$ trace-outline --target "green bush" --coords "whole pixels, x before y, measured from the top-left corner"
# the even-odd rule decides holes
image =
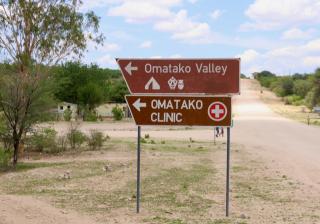
[[[91,131],[89,136],[88,139],[88,145],[91,151],[92,150],[100,150],[103,145],[103,143],[108,139],[102,134],[104,133],[94,130],[92,131]]]
[[[63,114],[64,120],[66,121],[70,121],[72,117],[72,112],[69,108],[65,110]]]
[[[142,143],[147,143],[146,139],[145,138],[141,138],[140,141]]]
[[[312,87],[312,82],[308,80],[295,80],[294,83],[293,90],[294,94],[299,96],[303,98],[305,97]]]
[[[284,100],[285,104],[290,105],[302,105],[300,104],[303,100],[302,97],[301,97],[297,95],[291,95],[284,98]]]
[[[45,128],[41,130],[38,130],[30,136],[27,140],[27,142],[31,150],[41,152],[48,152],[48,153],[52,152],[56,152],[56,144],[55,142],[57,133],[54,129],[50,128]]]
[[[290,77],[278,77],[277,80],[272,83],[270,87],[272,91],[276,93],[276,95],[280,97],[284,97],[292,94],[293,92],[293,79]]]
[[[268,88],[272,85],[272,83],[276,81],[276,77],[261,77],[258,81],[260,82],[261,86]]]
[[[98,119],[98,117],[95,111],[85,110],[84,115],[84,121],[96,122]]]
[[[113,117],[115,120],[119,120],[118,121],[123,119],[124,113],[123,115],[123,111],[119,106],[115,106],[112,110]]]
[[[0,170],[2,169],[6,169],[8,167],[12,157],[11,152],[2,148],[0,148]]]
[[[70,129],[68,134],[67,135],[67,139],[69,143],[71,148],[74,149],[77,147],[78,148],[85,142],[87,138],[86,135],[79,130],[75,129]]]

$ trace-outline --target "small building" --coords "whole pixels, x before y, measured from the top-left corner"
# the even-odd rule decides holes
[[[64,113],[66,110],[70,110],[72,112],[71,117],[73,119],[75,119],[77,116],[77,112],[78,108],[77,104],[70,103],[66,102],[62,102],[58,104],[58,113],[59,119],[64,119]]]
[[[127,105],[128,104],[122,103],[123,104],[115,103],[108,103],[106,104],[101,105],[95,109],[97,113],[97,115],[103,119],[109,118],[113,118],[112,109],[117,106],[121,108],[123,111],[124,118],[132,117],[129,109]]]

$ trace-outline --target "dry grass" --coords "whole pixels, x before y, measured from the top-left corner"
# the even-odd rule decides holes
[[[89,156],[87,161],[83,161],[83,155],[79,155],[79,159],[73,157],[73,162],[53,163],[49,161],[41,161],[41,163],[52,163],[50,166],[36,166],[32,169],[14,173],[9,173],[1,176],[0,190],[9,194],[32,195],[49,202],[59,208],[72,209],[91,216],[105,223],[135,223],[174,224],[197,223],[211,224],[252,223],[315,223],[320,221],[317,211],[319,211],[319,195],[313,195],[313,200],[302,196],[301,187],[298,183],[273,169],[266,167],[262,159],[247,152],[242,146],[232,145],[231,218],[224,218],[225,172],[225,144],[221,143],[214,145],[210,142],[192,142],[171,141],[161,142],[155,139],[148,139],[142,145],[142,190],[141,213],[138,217],[135,213],[135,177],[136,173],[134,140],[126,139],[114,139],[107,143],[105,151],[94,152]],[[61,178],[64,172],[68,172],[72,175],[70,179]],[[102,169],[106,164],[110,168],[107,172]]]
[[[264,89],[262,94],[260,94],[262,100],[268,105],[269,105],[272,110],[282,116],[304,123],[312,125],[320,125],[320,115],[315,113],[312,113],[307,107],[303,106],[285,105],[283,101],[280,97],[278,97],[272,92],[266,89]]]

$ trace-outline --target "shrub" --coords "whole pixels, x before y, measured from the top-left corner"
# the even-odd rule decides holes
[[[100,150],[103,145],[103,143],[108,139],[102,134],[104,133],[94,130],[92,130],[88,138],[88,145],[91,151],[92,150]]]
[[[72,117],[72,112],[69,108],[65,110],[63,114],[64,120],[66,121],[70,121]]]
[[[98,120],[98,117],[95,111],[85,110],[84,115],[84,121],[88,121],[95,122]]]
[[[123,119],[123,111],[119,106],[115,106],[112,110],[113,118],[118,121]]]
[[[59,136],[56,141],[57,147],[57,151],[60,152],[66,151],[67,149],[68,140],[66,136]]]
[[[147,139],[151,137],[150,136],[149,134],[145,134],[145,138]]]
[[[302,98],[300,96],[296,95],[291,95],[284,98],[284,100],[285,104],[290,105],[298,105],[296,104],[301,105],[299,104],[302,100]]]
[[[69,143],[71,148],[74,149],[77,147],[79,147],[86,141],[86,137],[84,133],[83,133],[79,130],[78,129],[78,125],[74,123],[71,123],[69,131],[67,134],[67,139]]]
[[[298,80],[294,81],[293,91],[294,93],[295,94],[303,98],[305,97],[312,87],[312,82],[308,80]]]
[[[0,169],[4,169],[8,167],[12,157],[11,152],[2,148],[0,148]]]
[[[28,138],[29,147],[33,150],[35,151],[42,152],[55,152],[56,150],[56,146],[55,141],[57,133],[54,129],[50,128],[44,128],[44,129],[36,131],[32,136]]]
[[[142,143],[147,143],[146,139],[145,138],[141,138],[140,141]]]

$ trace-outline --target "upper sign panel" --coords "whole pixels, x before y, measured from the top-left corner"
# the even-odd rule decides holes
[[[240,59],[124,59],[120,58],[116,59],[125,80],[131,93],[140,94],[195,94],[213,94],[217,95],[222,94],[239,94],[240,68]]]

